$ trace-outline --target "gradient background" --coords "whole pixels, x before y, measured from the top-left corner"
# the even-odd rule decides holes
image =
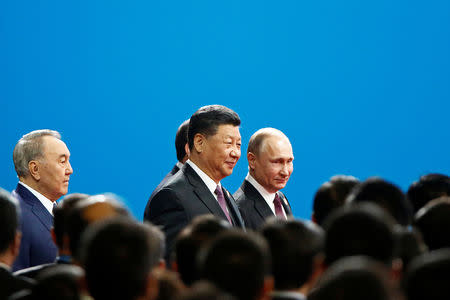
[[[397,184],[405,190],[411,182],[427,172],[450,173],[449,137],[450,83],[450,2],[446,0],[416,1],[412,0],[348,1],[92,1],[24,1],[2,0],[0,4],[0,99],[1,109],[0,186],[12,191],[17,182],[12,160],[12,148],[22,135],[35,129],[48,128],[60,131],[72,154],[71,162],[74,170],[68,191],[91,193],[114,192],[122,197],[137,218],[141,219],[149,194],[176,162],[174,136],[179,124],[202,105],[221,104],[236,110],[242,119],[241,132],[244,150],[252,133],[262,127],[271,126],[284,131],[291,140],[295,157],[293,174],[285,190],[297,217],[310,218],[313,195],[320,184],[336,174],[350,174],[363,179],[377,174]],[[243,154],[231,176],[222,181],[232,193],[239,187],[247,171],[247,161]]]

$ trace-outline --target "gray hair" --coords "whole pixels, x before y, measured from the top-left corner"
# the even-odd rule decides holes
[[[43,153],[43,146],[42,137],[47,136],[51,136],[56,138],[61,139],[60,133],[56,131],[47,129],[33,131],[23,136],[17,143],[14,149],[13,154],[13,160],[16,172],[19,177],[24,177],[28,175],[28,163],[33,160],[42,157]]]
[[[289,140],[285,134],[281,131],[277,129],[273,128],[262,128],[255,132],[251,137],[248,145],[247,152],[247,153],[251,152],[256,155],[259,155],[261,151],[263,145],[266,138],[274,136],[284,137],[285,138],[289,141]]]

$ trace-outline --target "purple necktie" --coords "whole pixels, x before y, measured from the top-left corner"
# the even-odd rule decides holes
[[[217,194],[217,199],[219,204],[226,216],[230,224],[232,224],[232,223],[227,207],[226,200],[225,200],[223,192],[220,186],[218,185],[215,191],[216,196]]]
[[[275,193],[275,197],[273,202],[275,207],[275,213],[278,218],[286,219],[285,215],[284,215],[282,206],[280,198],[277,193],[276,195]]]

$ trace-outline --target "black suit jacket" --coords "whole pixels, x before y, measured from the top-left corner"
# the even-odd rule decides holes
[[[160,225],[166,236],[166,259],[171,252],[174,241],[177,235],[185,226],[189,224],[194,217],[206,214],[212,214],[227,221],[227,219],[225,215],[217,201],[200,177],[189,164],[185,164],[180,171],[175,174],[159,192],[149,199],[148,212],[146,219],[156,225]],[[234,226],[244,228],[244,223],[234,199],[228,191],[222,187],[232,221]]]
[[[11,272],[0,266],[0,300],[5,300],[14,293],[22,290],[32,288],[33,282],[27,279],[14,276]]]
[[[252,184],[245,179],[240,188],[235,192],[234,197],[238,205],[240,212],[245,223],[247,228],[257,230],[261,228],[267,218],[275,216],[271,209],[265,200],[262,196]],[[283,193],[279,191],[278,193],[285,212],[287,216],[293,215],[290,206],[290,205]]]
[[[146,205],[146,207],[144,213],[144,221],[149,219],[149,208],[150,200],[157,192],[161,190],[164,185],[168,182],[171,177],[177,173],[180,169],[176,164],[172,169],[163,179],[153,191]]]

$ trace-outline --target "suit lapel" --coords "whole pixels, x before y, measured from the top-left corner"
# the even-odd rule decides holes
[[[222,210],[220,206],[215,198],[200,177],[189,165],[190,164],[185,164],[182,169],[186,176],[189,182],[193,187],[194,192],[202,203],[211,211],[211,213],[217,216],[220,216],[227,220],[225,213]]]
[[[263,219],[265,219],[269,217],[274,215],[271,209],[265,200],[252,184],[250,183],[246,180],[244,180],[243,186],[243,190],[245,194],[249,195],[249,199],[254,199],[254,205],[255,209],[261,217]]]
[[[37,197],[32,194],[29,190],[20,184],[18,184],[16,191],[23,201],[27,202],[32,208],[31,210],[35,216],[39,219],[42,224],[50,231],[53,225],[53,217],[44,206]]]

